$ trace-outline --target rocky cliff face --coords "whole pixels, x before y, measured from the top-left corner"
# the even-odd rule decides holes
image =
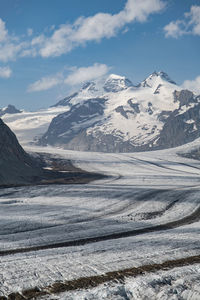
[[[165,72],[154,72],[137,86],[134,86],[127,78],[112,74],[104,82],[90,82],[84,85],[79,91],[57,103],[57,105],[64,105],[69,107],[69,111],[59,115],[52,120],[48,130],[40,140],[39,144],[46,145],[58,145],[68,149],[88,151],[121,152],[142,151],[167,148],[177,146],[191,141],[200,135],[199,121],[200,97],[195,95],[190,91],[182,90]]]
[[[0,119],[0,186],[5,185],[12,185],[28,183],[35,182],[42,174],[42,168],[36,167],[35,162],[23,149],[18,142],[16,137],[6,124]]]
[[[195,97],[192,92],[186,90],[182,90],[182,91],[174,93],[175,99],[179,104],[179,108],[171,113],[165,121],[164,125],[157,143],[160,148],[168,148],[178,146],[192,141],[200,136],[200,96]]]
[[[87,183],[93,180],[104,178],[104,176],[100,174],[94,173],[90,173],[74,167],[71,163],[67,160],[56,158],[50,155],[44,154],[37,157],[32,157],[25,152],[18,142],[16,137],[6,124],[0,119],[0,188],[4,187],[8,187],[21,185],[54,184],[64,184]],[[42,167],[46,166],[51,167],[51,170],[47,170]]]

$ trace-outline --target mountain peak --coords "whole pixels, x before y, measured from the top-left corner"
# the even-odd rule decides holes
[[[81,90],[84,90],[90,88],[90,87],[95,85],[95,82],[91,81],[87,81],[89,82],[85,82],[82,87]]]
[[[5,114],[12,114],[19,113],[23,112],[19,110],[13,105],[10,105],[10,103],[8,106],[1,109],[0,110],[0,116],[3,116]]]
[[[162,71],[158,71],[160,72],[157,72],[157,76],[161,77],[162,79],[169,82],[173,84],[176,84],[169,76],[168,74]]]
[[[125,78],[125,76],[123,76],[115,74],[110,74],[107,79],[108,81],[108,79],[113,80],[124,80]]]
[[[122,76],[114,74],[110,74],[106,80],[104,86],[104,90],[107,92],[118,92],[126,89],[133,86],[132,82],[127,78],[124,76]]]
[[[158,84],[164,84],[162,83],[167,82],[171,84],[176,84],[168,75],[168,74],[162,71],[156,72],[158,71],[155,71],[150,75],[143,81],[139,84],[139,87],[148,87],[152,88],[153,87],[158,86]]]

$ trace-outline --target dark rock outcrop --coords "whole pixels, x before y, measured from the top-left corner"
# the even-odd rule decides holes
[[[2,109],[0,109],[0,117],[1,117],[6,114],[13,114],[19,113],[23,112],[15,108],[17,107],[14,106],[9,104],[6,108]]]
[[[103,79],[99,81],[88,82],[76,93],[64,99],[57,104],[67,106],[69,110],[59,115],[53,119],[47,131],[39,141],[40,145],[48,145],[60,146],[67,149],[90,151],[115,152],[126,152],[143,151],[161,149],[173,147],[181,145],[191,141],[200,136],[200,97],[188,90],[183,90],[165,73],[161,71],[153,73],[140,83],[139,85],[135,86],[126,77],[113,74],[109,75],[107,79]]]
[[[76,168],[67,160],[62,160],[49,157],[45,155],[41,155],[38,157],[33,157],[26,153],[19,143],[15,135],[4,122],[0,118],[0,188],[5,187],[9,187],[25,185],[50,184],[88,183],[92,180],[96,180],[104,177],[103,175],[95,173],[90,173]],[[45,166],[51,166],[52,170],[47,170],[43,168]],[[68,171],[65,173],[61,172],[63,171]]]
[[[96,99],[91,99],[87,101],[82,104],[79,104],[72,106],[71,110],[65,113],[59,115],[53,119],[46,134],[40,140],[40,144],[44,145],[49,144],[53,145],[54,143],[59,144],[68,144],[66,143],[74,144],[77,139],[81,142],[84,131],[90,127],[95,125],[99,121],[99,117],[102,116],[104,109],[104,104],[106,100],[103,98],[94,98]],[[76,140],[72,141],[74,137]]]
[[[149,142],[137,146],[129,139],[124,140],[120,135],[121,132],[109,134],[98,129],[104,123],[106,104],[107,99],[103,98],[99,98],[89,99],[81,104],[73,105],[69,111],[59,115],[52,120],[48,130],[40,140],[39,143],[43,145],[49,144],[52,145],[58,145],[68,149],[86,151],[117,152],[148,151],[148,150],[169,148],[185,144],[192,141],[196,138],[200,136],[200,96],[196,97],[192,92],[186,90],[174,91],[174,101],[179,103],[179,108],[172,111],[163,111],[156,117],[164,124],[157,137]],[[130,114],[135,115],[140,114],[139,104],[128,99],[126,106],[118,106],[114,111],[128,121]],[[153,107],[150,101],[146,110],[149,115],[153,115]],[[154,135],[155,125],[150,134]],[[146,130],[146,125],[143,129],[144,135]]]
[[[35,161],[26,153],[20,145],[15,135],[4,122],[0,118],[0,186],[5,185],[14,185],[34,182],[39,179],[42,174],[42,169],[35,165]]]

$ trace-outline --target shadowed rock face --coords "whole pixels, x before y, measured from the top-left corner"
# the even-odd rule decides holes
[[[83,142],[82,136],[84,132],[90,127],[95,125],[99,120],[103,114],[104,108],[104,104],[106,100],[103,98],[97,98],[87,101],[82,104],[73,105],[70,111],[59,115],[53,119],[49,127],[48,132],[44,135],[39,143],[44,145],[48,143],[51,144],[55,143],[60,144],[72,143],[73,138],[78,136],[78,140],[80,137]]]
[[[111,78],[107,79],[104,85],[104,90],[107,92],[118,92],[126,89],[133,86],[132,82],[128,79],[124,77],[115,77],[111,76]]]
[[[76,93],[60,101],[57,105],[68,105],[69,111],[59,115],[53,119],[47,131],[39,141],[40,145],[48,145],[62,146],[63,148],[75,150],[109,152],[125,152],[144,151],[168,148],[178,146],[191,141],[200,136],[200,120],[199,116],[200,104],[200,96],[195,96],[191,91],[183,90],[172,81],[168,75],[162,72],[154,72],[137,86],[134,86],[131,81],[124,77],[112,74],[104,81],[100,82],[96,81],[87,83]]]
[[[82,151],[120,152],[144,151],[174,147],[190,142],[200,136],[200,96],[196,97],[192,92],[185,90],[175,91],[172,95],[172,101],[178,102],[178,108],[173,111],[163,111],[156,117],[164,124],[155,140],[139,146],[135,146],[129,139],[124,140],[120,135],[115,133],[109,134],[99,129],[104,122],[110,122],[108,117],[106,121],[104,112],[106,108],[107,98],[98,98],[90,99],[84,102],[72,106],[68,112],[59,115],[52,120],[48,130],[42,138],[39,143],[43,145],[49,144],[62,146],[63,148]],[[128,121],[130,115],[137,116],[140,112],[140,107],[138,103],[134,103],[129,99],[127,103],[130,106],[118,106],[114,111]],[[153,113],[153,105],[149,101],[146,113],[150,115]],[[156,126],[152,128],[152,134],[156,128]]]
[[[56,184],[80,184],[91,182],[89,181],[100,179],[106,177],[100,174],[87,172],[83,170],[76,168],[67,160],[62,160],[53,158],[47,155],[40,155],[36,158],[37,157],[32,157],[25,152],[18,142],[16,137],[6,124],[0,119],[0,188],[5,187],[17,186],[21,185]],[[51,166],[51,170],[42,169],[47,166]],[[61,172],[63,171],[67,171],[66,173]]]
[[[6,124],[0,119],[0,185],[13,185],[26,183],[30,183],[42,174],[42,169],[37,166],[35,162],[23,149],[18,142],[16,137]]]
[[[180,114],[178,110],[176,110],[168,117],[160,134],[160,137],[158,141],[160,148],[167,148],[179,146],[192,141],[200,136],[200,103],[198,103],[193,107],[189,108],[188,110],[183,113]]]

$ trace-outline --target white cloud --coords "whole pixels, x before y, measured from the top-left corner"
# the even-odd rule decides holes
[[[166,37],[170,37],[177,38],[181,36],[186,33],[184,29],[181,28],[184,27],[184,23],[182,21],[178,20],[174,22],[171,22],[167,25],[164,27],[165,35]]]
[[[192,33],[195,35],[200,35],[200,6],[192,6],[190,12],[185,14],[186,17],[190,19],[189,24],[192,28]]]
[[[6,62],[10,60],[14,60],[16,59],[19,54],[20,56],[21,51],[26,48],[29,47],[29,43],[28,42],[20,41],[19,38],[13,35],[9,35],[4,21],[0,18],[0,61]]]
[[[15,43],[8,41],[6,43],[0,44],[0,61],[6,62],[11,60],[15,60],[22,50],[24,49],[25,45],[24,43],[15,44]]]
[[[43,44],[45,41],[45,37],[42,33],[42,35],[35,37],[32,39],[31,44],[32,46],[39,45]]]
[[[200,93],[200,76],[198,76],[193,80],[185,80],[182,85],[182,88],[190,90],[194,92],[194,93],[199,95]]]
[[[155,13],[157,13],[164,9],[166,3],[161,0],[144,0],[140,1],[136,0],[128,0],[127,2],[124,10],[125,18],[126,23],[132,22],[134,21],[145,22],[150,14]]]
[[[90,41],[95,41],[97,42],[104,38],[110,38],[116,36],[120,31],[127,30],[127,25],[132,22],[145,22],[150,14],[161,12],[160,11],[165,7],[164,0],[127,0],[124,8],[118,14],[98,13],[89,17],[79,17],[74,23],[61,25],[56,30],[54,26],[49,30],[44,30],[39,36],[34,36],[32,28],[28,28],[26,35],[19,37],[13,34],[9,34],[4,21],[0,17],[0,61],[6,62],[10,60],[14,60],[19,57],[34,57],[38,55],[45,57],[59,56],[65,53],[70,52],[73,48],[84,45]]]
[[[7,35],[7,31],[5,27],[5,23],[0,17],[0,42],[4,41],[5,40]]]
[[[166,37],[170,37],[177,38],[181,36],[190,34],[195,35],[200,35],[200,6],[191,6],[191,8],[189,12],[185,13],[182,20],[179,20],[173,21],[168,24],[164,27],[165,35]]]
[[[42,36],[39,53],[42,57],[58,56],[62,54],[70,51],[74,48],[78,46],[82,45],[90,41],[99,41],[103,38],[110,38],[116,36],[118,32],[122,29],[129,23],[134,21],[141,22],[145,22],[150,14],[160,12],[165,6],[163,0],[145,0],[141,1],[135,0],[128,0],[123,10],[117,14],[99,13],[93,16],[87,17],[88,18],[82,17],[78,18],[73,24],[67,24],[61,25],[58,29],[53,32],[52,36],[44,38],[44,35],[40,35]],[[41,37],[39,35],[38,39]]]
[[[0,67],[0,77],[3,78],[7,78],[11,77],[12,71],[10,68],[11,67]]]
[[[69,85],[74,86],[72,85],[77,85],[87,81],[93,80],[103,76],[103,75],[107,74],[110,68],[106,65],[104,64],[100,64],[96,63],[93,65],[88,67],[84,67],[76,68],[68,75],[64,82]]]
[[[76,85],[78,85],[86,81],[90,81],[91,80],[96,79],[107,74],[110,69],[107,65],[103,64],[95,63],[94,65],[87,67],[81,67],[79,68],[75,67],[71,68],[70,72],[67,77],[64,74],[64,72],[68,71],[69,73],[69,69],[65,69],[65,71],[57,73],[57,74],[49,76],[43,77],[35,82],[29,85],[27,89],[28,92],[33,92],[44,91],[52,88],[58,85],[64,85],[66,84],[71,86]]]
[[[44,91],[52,88],[63,82],[62,75],[60,74],[55,74],[57,75],[44,77],[37,81],[32,84],[30,84],[27,90],[29,92],[33,92]]]

